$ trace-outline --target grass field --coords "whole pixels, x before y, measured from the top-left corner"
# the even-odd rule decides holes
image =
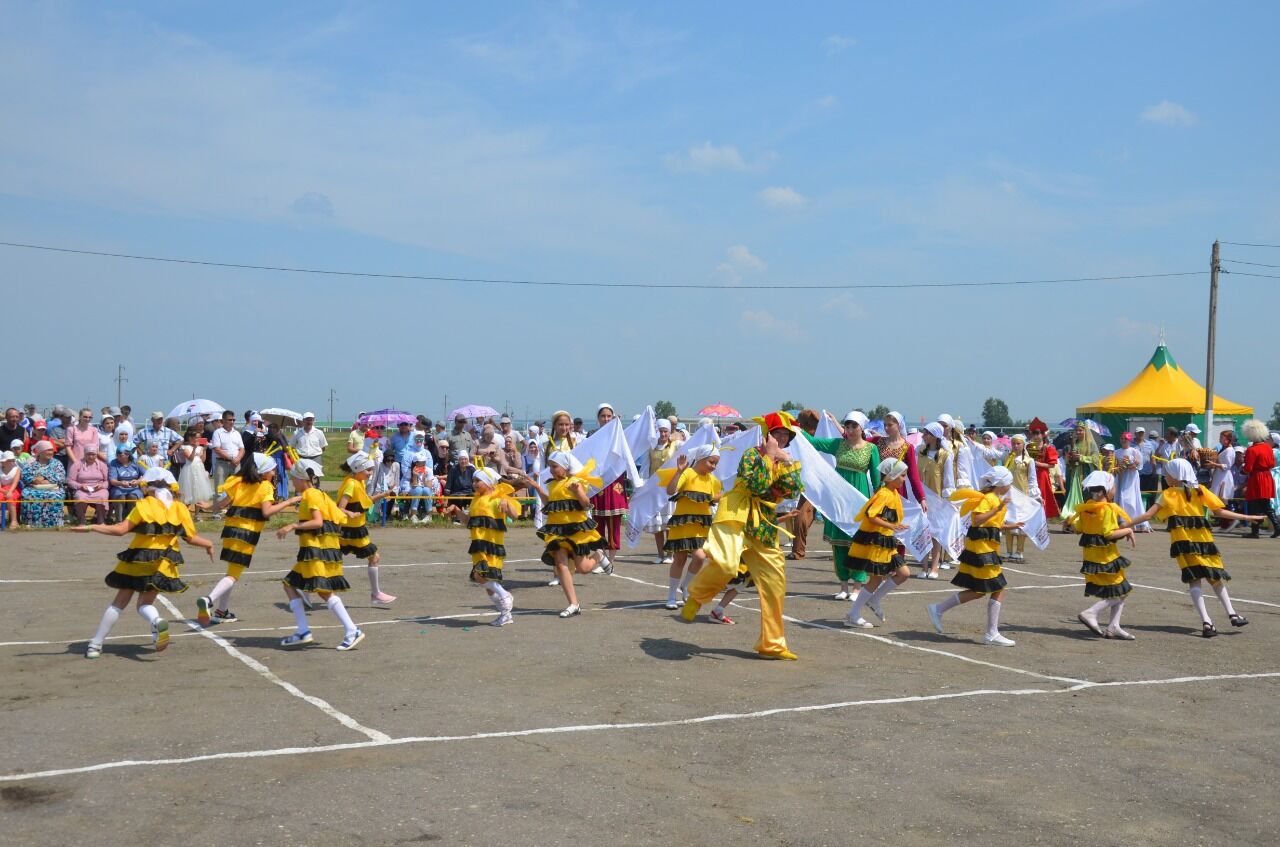
[[[61,533],[11,533],[0,538],[0,672],[4,678],[0,818],[8,844],[224,842],[234,844],[685,844],[708,840],[771,845],[845,845],[867,841],[905,845],[1272,845],[1280,825],[1277,801],[1280,589],[1273,542],[1222,539],[1238,605],[1252,624],[1234,631],[1211,599],[1223,636],[1203,640],[1161,534],[1144,538],[1130,575],[1137,586],[1124,620],[1137,642],[1098,640],[1073,619],[1084,605],[1074,539],[1055,534],[1051,548],[1012,568],[1003,629],[1018,645],[1004,649],[981,645],[983,609],[967,605],[948,614],[946,635],[934,635],[923,607],[950,591],[946,584],[913,580],[886,599],[887,622],[871,631],[844,629],[827,556],[789,564],[788,639],[801,660],[788,664],[755,658],[755,596],[746,591],[732,612],[739,625],[686,624],[661,607],[666,574],[645,549],[622,555],[615,575],[579,578],[584,615],[565,621],[530,529],[509,533],[508,585],[516,596],[516,623],[496,630],[481,591],[468,584],[465,531],[386,529],[373,533],[384,553],[383,586],[401,597],[391,609],[372,608],[363,570],[349,561],[348,607],[369,637],[354,653],[337,653],[340,630],[324,609],[309,614],[319,644],[295,653],[277,646],[292,625],[278,581],[293,560],[294,543],[265,539],[232,604],[242,621],[203,630],[184,618],[222,569],[191,555],[184,572],[194,589],[161,608],[175,623],[172,648],[155,655],[140,617],[126,611],[99,661],[85,661],[82,650],[112,592],[101,585],[119,541]]]

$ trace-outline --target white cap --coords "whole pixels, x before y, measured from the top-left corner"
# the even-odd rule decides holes
[[[14,453],[10,451],[0,452],[0,462],[7,461],[14,461],[16,458]]]
[[[1184,429],[1184,432],[1195,434],[1199,434],[1201,430],[1198,425],[1193,422],[1189,422]]]
[[[23,445],[23,441],[20,439],[13,439],[9,445],[10,449],[15,448],[21,449]]]
[[[1114,445],[1115,444],[1107,443],[1103,445],[1102,449],[1106,451],[1113,451],[1116,449]]]
[[[1140,427],[1135,428],[1134,432],[1136,433],[1134,434],[1141,433],[1145,434],[1147,431],[1145,428],[1140,426]]]
[[[303,420],[310,419],[315,419],[316,416],[314,412],[308,411],[303,414]]]

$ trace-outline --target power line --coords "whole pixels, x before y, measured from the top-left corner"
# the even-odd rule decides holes
[[[580,288],[745,290],[824,290],[945,288],[1046,285],[1052,284],[1133,280],[1204,275],[1202,271],[1178,272],[1025,280],[931,283],[881,283],[818,285],[805,284],[789,285],[734,285],[578,282],[437,276],[431,275],[401,274],[263,265],[130,254],[0,241],[0,246],[60,253],[231,269],[383,279],[501,285],[569,287]]]
[[[1247,265],[1270,268],[1280,268],[1280,265],[1245,261],[1243,260],[1225,259],[1221,261]]]
[[[1241,276],[1261,278],[1271,278],[1280,279],[1280,275],[1247,272],[1243,271],[1225,271],[1234,276]]]
[[[1280,244],[1256,243],[1234,242],[1222,241],[1220,243],[1224,245],[1270,248],[1280,248]]]

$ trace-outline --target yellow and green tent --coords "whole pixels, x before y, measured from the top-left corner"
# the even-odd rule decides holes
[[[1107,427],[1118,440],[1119,433],[1140,426],[1160,431],[1170,426],[1180,428],[1193,421],[1204,429],[1206,389],[1179,367],[1163,342],[1156,349],[1150,360],[1138,375],[1121,389],[1103,399],[1077,407],[1077,417],[1092,418]],[[1253,415],[1253,408],[1214,395],[1215,431],[1230,426],[1238,431],[1240,424]]]

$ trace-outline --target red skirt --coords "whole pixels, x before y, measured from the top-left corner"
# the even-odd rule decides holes
[[[624,477],[620,477],[609,484],[591,498],[592,510],[594,517],[599,518],[625,514],[630,510],[628,500],[622,489]]]
[[[1042,497],[1045,515],[1050,519],[1058,516],[1060,512],[1054,493],[1051,477],[1048,469],[1037,468],[1037,483]]]

